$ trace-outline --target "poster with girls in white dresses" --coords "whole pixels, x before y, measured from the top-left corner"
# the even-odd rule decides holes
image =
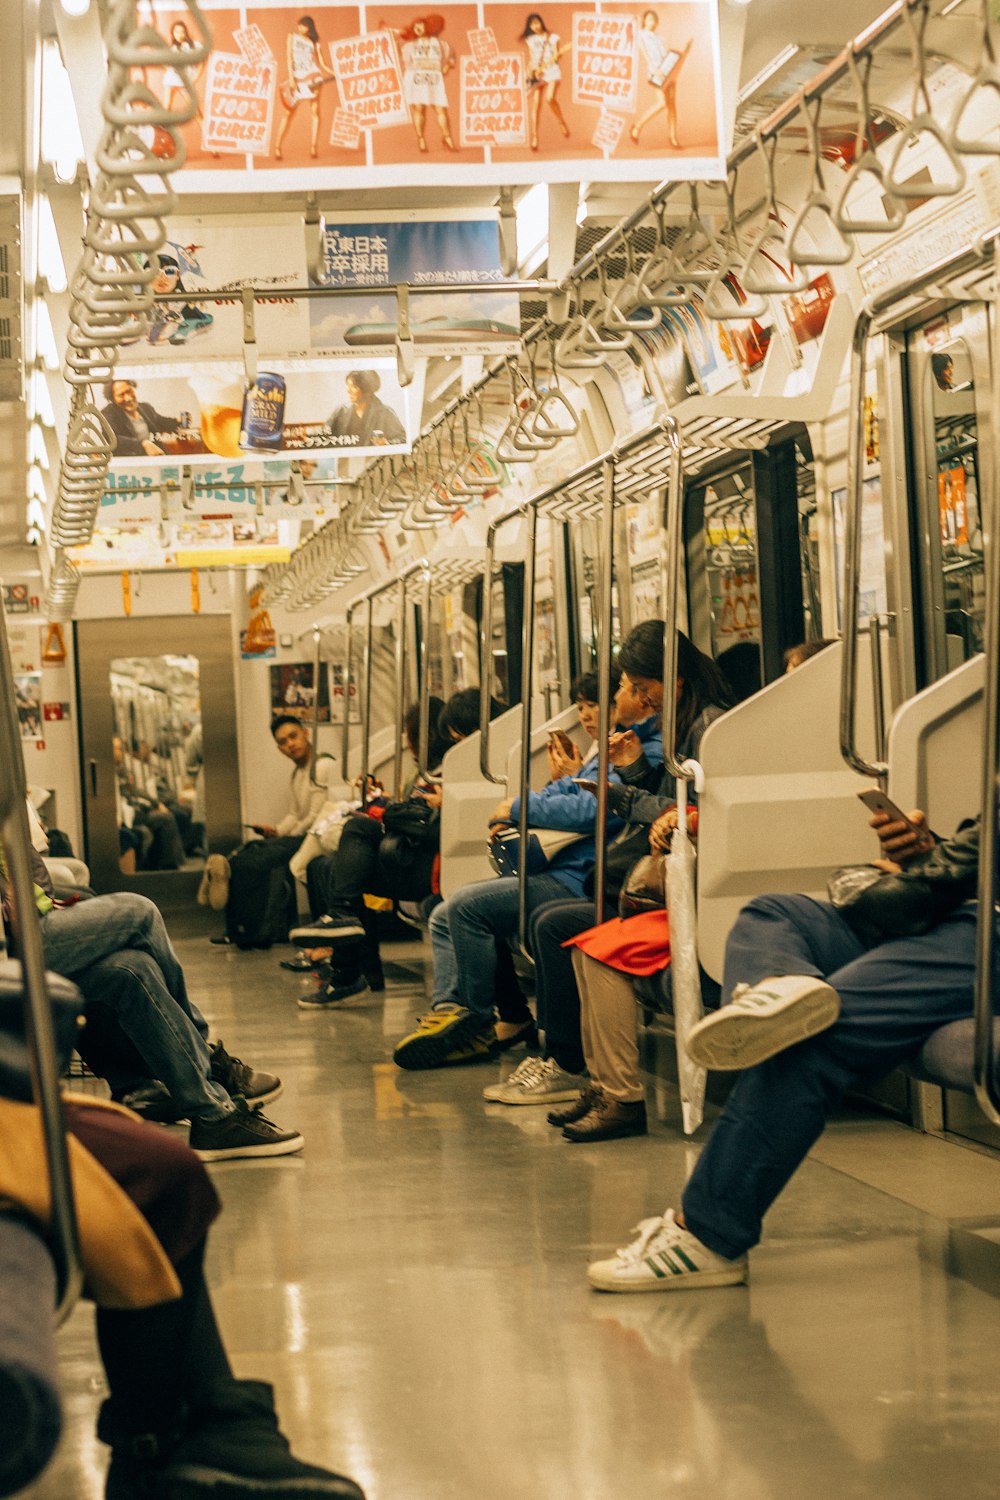
[[[188,160],[177,186],[203,192],[231,173],[285,172],[291,187],[359,187],[581,180],[599,168],[601,180],[642,181],[723,176],[727,144],[723,132],[718,0],[659,0],[653,5],[536,0],[536,8],[519,0],[430,0],[431,8],[393,2],[380,7],[273,0],[265,7],[235,7],[220,0],[204,0],[203,9],[214,30],[214,51],[194,79],[198,113],[184,129]],[[189,45],[181,31],[181,15],[169,0],[151,0],[156,30],[182,53]],[[150,85],[165,97],[175,88],[176,68],[149,68]]]

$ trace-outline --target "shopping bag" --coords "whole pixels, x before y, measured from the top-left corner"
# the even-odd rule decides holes
[[[692,1135],[703,1120],[707,1072],[688,1057],[686,1038],[703,1013],[700,975],[697,952],[695,853],[687,829],[688,780],[679,777],[676,784],[678,823],[671,840],[666,869],[667,903],[670,915],[671,974],[676,1049],[684,1134]],[[685,761],[682,768],[693,777],[698,791],[703,778],[701,768],[695,761]]]

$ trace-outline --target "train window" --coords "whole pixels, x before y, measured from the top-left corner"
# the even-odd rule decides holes
[[[115,807],[122,871],[182,869],[189,856],[200,856],[206,849],[206,817],[200,701],[200,668],[196,656],[168,656],[113,658],[109,668],[114,730]]]
[[[936,495],[939,526],[941,607],[944,619],[948,667],[953,667],[983,649],[983,621],[985,597],[983,542],[979,497],[978,439],[972,358],[964,339],[934,349],[930,356],[930,388],[933,414],[936,463]]]
[[[782,674],[784,650],[819,632],[818,561],[814,525],[815,499],[808,436],[788,434],[766,451],[750,453],[689,483],[684,497],[689,629],[695,643],[721,661],[724,668],[738,664],[740,697]]]

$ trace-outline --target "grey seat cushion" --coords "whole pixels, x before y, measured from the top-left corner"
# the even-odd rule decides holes
[[[949,1023],[934,1033],[906,1069],[917,1080],[970,1093],[974,1090],[973,1050],[974,1046],[974,1021],[970,1018]],[[994,1021],[994,1042],[995,1056],[1000,1060],[1000,1018]],[[1000,1065],[995,1074],[1000,1084]]]

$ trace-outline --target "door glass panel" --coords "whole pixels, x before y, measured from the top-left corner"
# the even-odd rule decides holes
[[[940,548],[941,588],[946,637],[947,668],[953,668],[983,649],[983,623],[985,588],[982,527],[980,517],[977,428],[972,360],[966,341],[959,339],[933,350],[930,357]]]
[[[716,658],[730,647],[743,642],[759,643],[761,638],[756,527],[751,471],[749,467],[715,479],[704,488],[703,498],[706,560],[705,581],[708,590],[712,656]]]
[[[115,810],[122,872],[129,873],[146,870],[177,870],[198,863],[206,851],[206,820],[199,670],[196,656],[165,656],[117,658],[110,663],[110,685],[114,719]]]

